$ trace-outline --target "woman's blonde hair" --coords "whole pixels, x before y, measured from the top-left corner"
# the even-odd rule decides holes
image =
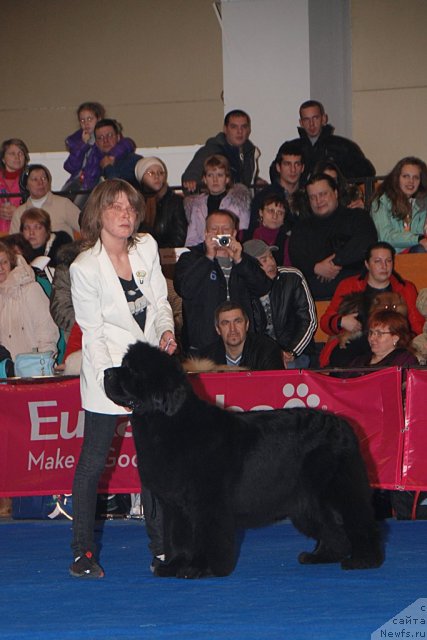
[[[141,194],[136,191],[134,187],[124,180],[120,179],[111,179],[100,183],[94,188],[87,201],[82,214],[81,223],[82,249],[87,249],[93,247],[100,238],[102,229],[102,215],[105,210],[116,202],[120,194],[124,194],[127,198],[130,206],[136,210],[136,218],[133,232],[128,239],[128,248],[133,247],[136,241],[138,229],[145,216],[145,203]]]

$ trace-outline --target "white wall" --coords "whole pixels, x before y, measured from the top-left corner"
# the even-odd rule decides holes
[[[309,33],[308,0],[221,0],[223,42],[224,108],[225,113],[234,108],[242,108],[249,113],[252,119],[252,141],[260,147],[262,154],[260,160],[261,176],[268,180],[268,168],[282,142],[297,136],[298,112],[299,104],[310,97]]]
[[[260,148],[262,153],[260,164],[262,177],[268,178],[268,168],[282,141],[297,137],[298,111],[300,104],[307,99],[316,99],[322,101],[337,133],[352,137],[350,0],[221,0],[223,44],[224,112],[240,107],[248,111],[252,118],[252,139]]]

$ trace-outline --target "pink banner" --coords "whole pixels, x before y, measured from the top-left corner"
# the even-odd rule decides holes
[[[0,431],[1,442],[0,459],[0,495],[14,496],[70,493],[76,464],[82,443],[84,416],[80,403],[79,379],[17,385],[0,385],[0,396],[2,416]],[[130,427],[127,418],[117,424],[116,433],[100,484],[100,490],[122,492],[139,491],[140,484],[136,468],[136,459]]]
[[[393,488],[400,483],[402,450],[402,429],[404,422],[401,394],[401,372],[396,368],[389,368],[356,378],[337,378],[305,370],[281,372],[241,372],[218,376],[218,374],[205,374],[194,380],[193,385],[200,396],[219,405],[238,410],[269,409],[273,408],[303,406],[328,410],[349,420],[358,436],[372,485],[387,488]]]
[[[331,411],[349,419],[358,435],[372,485],[392,489],[402,484],[401,474],[403,450],[403,414],[401,396],[401,372],[395,368],[379,371],[359,378],[341,379],[306,371],[270,372],[242,372],[190,376],[197,394],[209,401],[233,410],[267,409],[280,407],[307,406]],[[80,406],[79,379],[31,384],[0,385],[0,400],[2,408],[0,462],[0,496],[37,495],[70,492],[75,465],[78,459],[83,433],[83,412]],[[126,419],[119,423],[99,490],[105,492],[125,492],[140,491],[134,449],[129,425]],[[416,462],[419,447],[418,440],[411,459],[410,468],[416,470],[417,483],[424,475],[423,486],[427,488],[427,466]]]
[[[426,490],[427,462],[427,416],[426,409],[427,387],[427,370],[409,370],[407,380],[406,405],[406,416],[404,438],[404,451],[402,473],[402,487]]]

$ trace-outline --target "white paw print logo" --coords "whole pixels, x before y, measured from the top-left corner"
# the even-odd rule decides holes
[[[285,397],[289,398],[285,403],[283,408],[305,407],[316,408],[320,405],[320,398],[316,393],[309,394],[309,387],[304,383],[299,384],[296,388],[293,384],[288,383],[283,386],[282,391]]]

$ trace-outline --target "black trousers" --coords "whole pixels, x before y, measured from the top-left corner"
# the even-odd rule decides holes
[[[114,436],[118,415],[102,414],[85,411],[84,436],[81,452],[75,473],[72,492],[73,496],[73,538],[71,546],[75,557],[82,555],[88,550],[95,554],[96,548],[94,537],[95,519],[98,483],[105,466],[110,447]],[[150,540],[149,547],[153,555],[159,555],[164,553],[163,514],[159,504],[147,489],[143,488],[142,497],[147,533]]]

